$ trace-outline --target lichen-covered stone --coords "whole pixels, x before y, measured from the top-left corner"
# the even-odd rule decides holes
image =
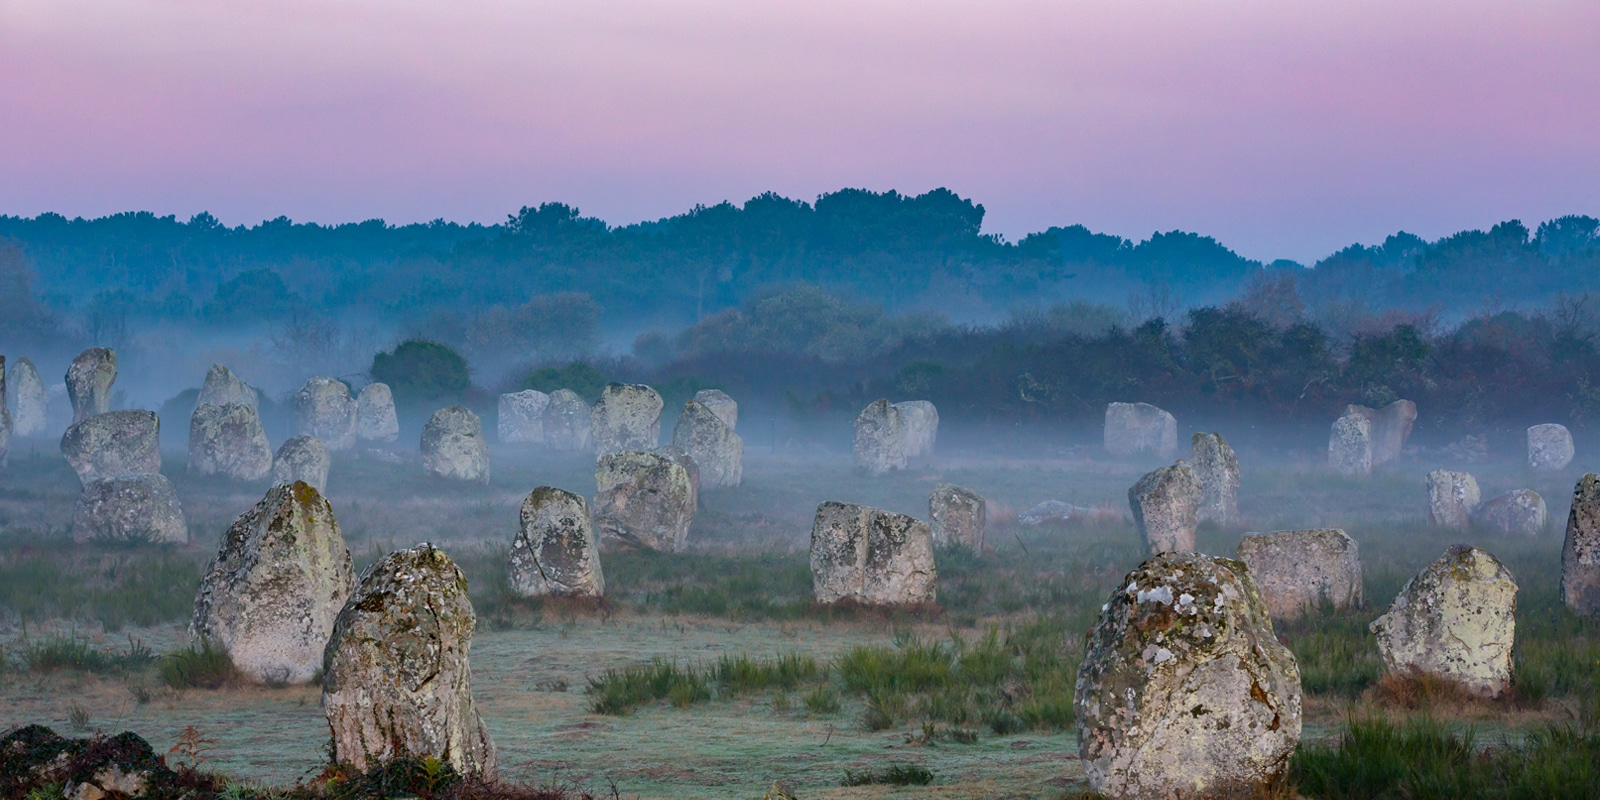
[[[591,432],[597,456],[629,451],[654,450],[660,444],[660,418],[664,403],[659,394],[649,386],[634,384],[613,384],[606,386],[591,413]]]
[[[910,517],[860,505],[828,502],[819,505],[812,533],[810,556],[815,600],[822,605],[848,601],[871,605],[912,605],[936,602],[937,577],[931,532],[927,524]]]
[[[1176,420],[1171,414],[1151,404],[1113,402],[1106,407],[1104,429],[1104,446],[1108,454],[1117,457],[1149,455],[1169,460],[1177,455]]]
[[[48,398],[46,389],[33,363],[26,357],[21,357],[11,364],[8,375],[7,390],[14,410],[12,415],[14,435],[21,437],[35,436],[46,432],[48,415]]]
[[[1364,477],[1370,475],[1373,465],[1373,440],[1371,420],[1362,414],[1347,412],[1335,421],[1331,428],[1328,448],[1329,466],[1337,474],[1352,477]]]
[[[257,390],[241,379],[226,366],[221,364],[213,364],[208,371],[201,390],[196,400],[196,405],[207,405],[244,404],[259,410],[259,398]]]
[[[560,389],[550,393],[549,402],[543,417],[543,427],[546,446],[555,451],[561,452],[578,453],[590,450],[592,446],[592,409],[582,397],[570,389]]]
[[[1510,491],[1484,501],[1472,512],[1471,519],[1473,525],[1480,528],[1507,534],[1527,536],[1540,536],[1546,531],[1548,519],[1546,504],[1538,493],[1528,489]]]
[[[500,443],[545,444],[544,424],[544,415],[550,404],[550,396],[543,392],[531,389],[513,393],[500,394],[497,407],[497,432]]]
[[[856,468],[873,475],[882,475],[892,470],[905,469],[908,451],[908,432],[901,410],[884,399],[880,399],[868,405],[858,416],[854,422],[853,435],[853,446]]]
[[[490,476],[490,467],[488,446],[479,417],[464,406],[454,405],[436,411],[427,422],[422,433],[420,449],[424,468],[431,474],[441,478],[488,483]]]
[[[594,526],[603,544],[677,552],[685,550],[697,503],[695,487],[687,470],[668,456],[652,452],[627,451],[603,456],[598,460],[596,471],[597,494],[594,504]]]
[[[1128,492],[1129,503],[1138,531],[1147,543],[1152,553],[1193,550],[1198,507],[1201,495],[1200,484],[1192,468],[1182,459],[1173,465],[1157,469],[1143,476]]]
[[[708,407],[695,400],[688,400],[678,419],[673,434],[673,445],[681,449],[691,457],[698,468],[701,485],[710,488],[738,486],[742,481],[742,464],[744,445],[741,437]]]
[[[1403,675],[1414,671],[1455,680],[1470,690],[1496,698],[1510,688],[1514,637],[1517,585],[1509,572],[1491,553],[1465,545],[1452,545],[1443,556],[1406,583],[1385,614],[1370,624],[1387,671]]]
[[[450,764],[460,774],[477,774],[491,780],[497,776],[494,745],[471,696],[470,646],[476,622],[465,575],[443,552],[426,543],[391,554],[369,568],[339,614],[324,654],[323,705],[332,735],[333,760],[364,770],[397,758],[432,756]]]
[[[258,504],[238,518],[224,534],[217,557],[211,562],[197,592],[189,633],[192,645],[207,643],[225,650],[236,668],[246,677],[262,683],[302,683],[312,680],[322,667],[323,657],[336,619],[353,589],[352,561],[330,504],[309,484],[299,482],[271,487]]]
[[[1341,529],[1314,529],[1245,535],[1238,546],[1237,559],[1247,565],[1270,614],[1275,619],[1294,619],[1326,602],[1337,610],[1361,607],[1363,600],[1362,568],[1357,543]]]
[[[291,484],[297,481],[304,482],[320,493],[325,491],[331,464],[331,456],[326,445],[314,436],[298,436],[285,441],[274,456],[272,471],[273,484]]]
[[[65,374],[65,382],[73,413],[73,424],[79,423],[90,417],[108,412],[110,408],[111,388],[117,376],[117,357],[115,351],[108,348],[95,347],[87,349],[74,358]]]
[[[511,548],[508,571],[509,585],[513,593],[525,597],[549,595],[579,597],[603,597],[605,586],[598,544],[592,529],[588,504],[580,495],[551,487],[539,487],[526,497],[520,511],[520,528]]]
[[[61,441],[61,452],[85,484],[99,478],[132,473],[155,473],[160,471],[161,461],[159,446],[159,418],[154,412],[139,410],[125,410],[95,415],[75,424],[66,430]]]
[[[344,451],[354,446],[357,417],[356,401],[350,396],[349,386],[333,377],[318,376],[309,379],[295,395],[295,408],[299,435],[318,437],[330,451]]]
[[[1195,433],[1192,438],[1191,467],[1195,472],[1201,491],[1197,515],[1197,521],[1211,521],[1225,527],[1233,525],[1238,522],[1237,494],[1240,483],[1240,473],[1236,454],[1220,433]]]
[[[1349,405],[1344,414],[1361,416],[1370,421],[1371,453],[1372,467],[1398,461],[1417,417],[1416,405],[1410,400],[1396,400],[1380,410],[1358,405]]]
[[[693,399],[710,409],[730,429],[736,430],[738,422],[738,403],[730,396],[721,390],[715,389],[705,389],[696,392]]]
[[[392,442],[398,439],[400,429],[391,388],[386,383],[374,382],[363,387],[356,399],[356,419],[355,438],[365,442]]]
[[[236,480],[253,481],[267,477],[273,465],[273,452],[254,406],[242,403],[229,403],[222,405],[203,404],[197,407],[192,415],[189,433],[189,470],[199,475],[222,475]]]
[[[80,494],[74,510],[72,532],[73,541],[187,543],[189,536],[187,526],[180,502],[170,482],[159,473],[132,473],[88,481]]]
[[[899,410],[906,429],[906,456],[911,457],[919,457],[931,455],[937,440],[939,417],[936,407],[930,401],[905,401],[893,404]]]
[[[1531,469],[1546,471],[1557,471],[1563,469],[1572,461],[1575,451],[1572,437],[1569,430],[1561,424],[1542,424],[1533,426],[1527,429],[1528,464]]]
[[[1481,499],[1479,486],[1471,474],[1440,469],[1429,473],[1427,477],[1429,500],[1429,523],[1435,526],[1457,530],[1465,530],[1469,527],[1472,513],[1478,506]]]
[[[1576,484],[1563,547],[1561,589],[1564,603],[1576,613],[1592,617],[1600,617],[1600,475],[1588,472]]]
[[[1276,639],[1269,615],[1247,568],[1238,562],[1192,553],[1161,553],[1132,570],[1112,594],[1085,643],[1085,655],[1077,673],[1075,704],[1079,750],[1090,789],[1108,797],[1131,800],[1255,797],[1282,780],[1302,730],[1302,696],[1298,668],[1293,654]]]
[[[929,503],[929,517],[932,540],[935,546],[958,546],[982,554],[985,544],[987,509],[986,500],[974,491],[947,483],[940,483],[931,491]]]

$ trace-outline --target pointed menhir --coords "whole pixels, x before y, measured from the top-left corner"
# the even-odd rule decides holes
[[[1233,526],[1238,520],[1237,494],[1240,484],[1240,472],[1236,454],[1220,433],[1195,433],[1192,438],[1192,450],[1190,464],[1200,484],[1201,496],[1197,512],[1197,521],[1211,521],[1223,527]]]

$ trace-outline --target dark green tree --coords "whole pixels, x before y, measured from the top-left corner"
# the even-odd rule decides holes
[[[471,385],[470,371],[467,361],[447,345],[427,340],[412,339],[400,343],[392,352],[380,352],[375,355],[369,373],[374,380],[388,384],[398,404],[414,408],[425,404],[439,404],[459,401]]]

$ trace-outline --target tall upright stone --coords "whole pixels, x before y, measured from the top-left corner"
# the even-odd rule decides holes
[[[323,656],[337,618],[353,588],[352,560],[330,504],[309,484],[298,482],[271,487],[260,502],[235,520],[223,536],[219,552],[209,566],[196,595],[188,636],[195,647],[207,643],[225,650],[236,668],[253,681],[273,683],[302,683],[312,680],[323,666]]]
[[[308,436],[298,436],[286,440],[280,447],[274,457],[272,471],[273,484],[292,484],[298,481],[306,483],[321,494],[326,491],[328,477],[331,467],[331,456],[326,446],[318,439]]]
[[[1475,478],[1469,473],[1439,469],[1428,473],[1427,480],[1429,499],[1429,523],[1434,526],[1464,531],[1469,528],[1472,514],[1481,501],[1480,490]]]
[[[550,404],[550,396],[543,392],[529,389],[514,393],[504,393],[499,396],[497,408],[497,432],[500,443],[523,443],[541,445],[545,443],[544,416]]]
[[[738,486],[742,481],[742,461],[744,450],[742,438],[708,407],[695,400],[688,400],[678,419],[673,434],[673,445],[681,449],[691,457],[698,468],[701,486],[709,488]]]
[[[936,601],[937,571],[934,563],[931,531],[927,524],[906,516],[860,505],[826,502],[819,505],[812,533],[810,557],[815,599],[818,603],[831,604],[846,600],[868,605],[911,605],[932,603]]]
[[[1416,420],[1417,412],[1415,404],[1408,400],[1397,400],[1379,410],[1359,405],[1351,405],[1346,408],[1345,415],[1360,415],[1369,421],[1372,446],[1372,466],[1379,466],[1398,461]]]
[[[46,389],[33,363],[26,357],[20,357],[10,367],[8,385],[9,396],[13,399],[13,431],[16,436],[26,437],[43,434],[47,429],[48,409],[48,397]]]
[[[1385,614],[1370,624],[1387,672],[1404,675],[1415,671],[1452,680],[1484,696],[1499,697],[1511,687],[1517,585],[1509,572],[1491,553],[1465,545],[1452,545],[1443,556],[1406,583]]]
[[[1198,507],[1201,495],[1200,484],[1192,468],[1182,459],[1173,465],[1157,469],[1143,476],[1128,492],[1129,503],[1138,530],[1153,553],[1194,550]]]
[[[469,654],[476,621],[464,573],[441,551],[427,543],[392,553],[369,568],[339,614],[323,655],[323,705],[332,735],[333,760],[363,770],[403,757],[434,757],[449,764],[459,774],[497,778],[494,745],[472,699]]]
[[[333,452],[348,450],[354,446],[357,420],[357,408],[346,384],[332,377],[318,376],[308,380],[295,395],[295,406],[299,435],[317,437]]]
[[[479,417],[464,406],[454,405],[435,411],[424,427],[420,446],[423,466],[429,473],[438,477],[466,481],[488,483],[490,475],[489,451]]]
[[[705,389],[697,391],[693,398],[712,411],[730,429],[736,430],[739,416],[738,404],[731,396],[719,389]]]
[[[391,387],[381,382],[373,382],[363,387],[356,399],[356,415],[355,438],[365,442],[395,442],[398,438],[400,429]]]
[[[5,368],[5,357],[0,354],[0,468],[4,468],[7,464],[11,439],[13,434],[13,420],[8,408],[9,404],[6,391]]]
[[[1171,414],[1151,404],[1112,402],[1106,407],[1104,427],[1104,446],[1108,454],[1117,457],[1127,457],[1147,455],[1169,460],[1177,455],[1177,443],[1176,420]]]
[[[192,414],[189,432],[189,471],[201,475],[222,475],[235,480],[254,481],[267,477],[273,465],[273,452],[261,423],[255,406],[243,403],[214,404],[200,404]]]
[[[65,375],[65,383],[73,411],[73,424],[79,423],[92,416],[110,411],[111,387],[117,376],[117,357],[115,351],[108,348],[94,347],[85,350],[73,359]]]
[[[257,390],[241,379],[227,366],[220,364],[213,364],[208,371],[201,390],[196,400],[196,405],[210,405],[243,404],[259,410],[259,396]]]
[[[660,417],[664,404],[659,394],[649,386],[637,384],[621,384],[613,383],[605,387],[591,414],[591,432],[598,457],[626,451],[643,451],[656,449],[660,443]]]
[[[1201,493],[1197,514],[1197,521],[1211,521],[1225,527],[1233,525],[1238,521],[1237,494],[1240,484],[1240,473],[1236,454],[1220,433],[1197,433],[1192,436],[1192,450],[1190,464],[1199,482]]]
[[[1471,513],[1472,526],[1505,534],[1524,536],[1538,536],[1545,533],[1548,521],[1547,508],[1542,496],[1532,490],[1522,489],[1507,492],[1484,501]]]
[[[1096,626],[1087,634],[1075,690],[1078,747],[1090,789],[1106,797],[1146,800],[1173,798],[1226,798],[1263,796],[1285,776],[1302,730],[1302,694],[1297,663],[1289,649],[1277,640],[1269,614],[1249,571],[1241,563],[1194,553],[1169,552],[1154,556],[1126,576],[1104,606]]]
[[[520,529],[512,544],[508,568],[508,582],[512,593],[525,597],[550,595],[574,597],[602,597],[605,586],[598,544],[592,528],[588,504],[582,496],[551,487],[538,487],[526,497],[520,512]]]
[[[856,468],[872,475],[883,475],[890,471],[905,468],[908,454],[908,430],[901,410],[884,399],[880,399],[868,405],[855,419],[853,431],[853,446]]]
[[[1360,607],[1363,601],[1363,578],[1358,544],[1341,529],[1315,529],[1245,535],[1237,548],[1237,560],[1247,565],[1273,619],[1294,619],[1324,603],[1339,610]]]
[[[1328,448],[1329,466],[1336,474],[1352,477],[1365,477],[1370,475],[1374,461],[1372,424],[1369,418],[1361,414],[1347,412],[1332,424]]]
[[[985,499],[974,491],[947,483],[936,484],[930,495],[929,506],[929,518],[932,540],[935,546],[956,546],[981,554],[985,546],[987,507]]]
[[[667,456],[652,452],[627,451],[599,457],[596,470],[597,495],[594,504],[594,528],[603,542],[620,546],[678,552],[685,550],[697,503],[695,487],[687,470]]]
[[[155,543],[185,544],[189,538],[187,524],[178,497],[170,482],[159,473],[130,473],[88,481],[80,494],[74,509],[71,538],[76,542]]]
[[[1572,461],[1575,451],[1572,437],[1569,430],[1561,424],[1542,424],[1533,426],[1527,429],[1528,464],[1530,468],[1543,471],[1558,471],[1565,468]]]
[[[582,397],[570,389],[560,389],[550,393],[549,402],[543,416],[543,427],[546,446],[557,452],[578,453],[590,450],[592,446],[592,409]]]
[[[932,402],[920,401],[905,401],[894,404],[899,411],[906,428],[906,448],[908,457],[919,457],[931,455],[937,440],[939,417],[937,410]]]
[[[62,437],[61,452],[85,484],[96,479],[132,473],[157,473],[162,468],[159,446],[160,419],[154,412],[139,410],[126,410],[104,413],[89,417],[69,427]]]
[[[1600,475],[1588,472],[1576,484],[1563,547],[1561,589],[1564,603],[1576,613],[1591,617],[1600,617]]]

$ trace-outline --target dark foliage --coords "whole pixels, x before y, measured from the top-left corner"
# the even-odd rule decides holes
[[[471,375],[466,360],[447,345],[427,340],[411,339],[403,342],[390,352],[381,352],[375,355],[369,372],[373,380],[389,384],[397,404],[413,407],[459,400],[471,387]]]

